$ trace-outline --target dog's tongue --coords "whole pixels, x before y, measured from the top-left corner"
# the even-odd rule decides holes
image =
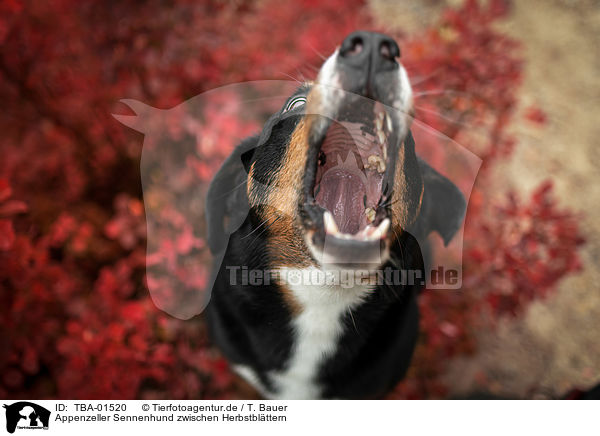
[[[354,234],[358,232],[360,228],[360,224],[364,214],[364,200],[366,193],[366,189],[361,178],[357,175],[343,168],[333,168],[323,175],[320,185],[320,189],[316,199],[317,203],[331,212],[340,231],[349,234]]]

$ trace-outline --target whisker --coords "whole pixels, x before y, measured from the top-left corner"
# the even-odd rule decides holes
[[[257,235],[256,236],[248,246],[248,249],[253,249],[254,245],[260,236],[266,231],[271,228],[271,226],[275,224],[281,217],[282,216],[277,216],[271,223],[264,227],[264,229]],[[263,220],[263,225],[267,221],[266,219],[264,222]],[[257,227],[252,233],[254,233],[254,231],[258,229]]]
[[[303,83],[306,83],[308,81],[306,76],[298,67],[296,70],[297,74],[301,77]]]
[[[451,90],[435,90],[416,92],[413,93],[413,96],[418,97],[434,95],[442,95],[446,94],[459,95],[469,96],[469,97],[473,96],[473,94],[461,91],[455,90],[449,89]]]
[[[400,252],[399,251],[400,257],[401,265],[404,265],[404,255],[403,248],[402,244],[399,244],[398,243]],[[392,226],[392,231],[394,232],[397,241],[400,242],[400,238],[395,228],[393,227]]]
[[[411,86],[415,87],[415,86],[425,82],[426,81],[432,78],[436,75],[440,73],[442,70],[442,68],[438,68],[438,69],[431,73],[425,76],[421,76],[416,79],[418,80],[411,80]]]
[[[414,105],[415,108],[427,113],[429,113],[440,117],[441,118],[456,124],[461,125],[465,127],[471,128],[475,128],[474,124],[463,122],[464,121],[459,121],[459,119],[454,119],[450,117],[444,115],[434,110],[428,109],[422,106],[416,105]]]
[[[265,219],[253,230],[249,233],[244,236],[241,237],[241,239],[244,239],[248,237],[258,230],[259,229],[268,222],[267,219]]]
[[[470,136],[479,138],[483,140],[489,140],[483,131],[482,132],[481,126],[477,126],[473,124],[449,118],[437,113],[433,110],[431,113],[435,114],[452,122],[455,124],[468,128]],[[455,140],[446,135],[440,131],[430,126],[426,123],[415,118],[412,121],[416,124],[438,136],[450,141],[455,142]],[[463,146],[463,148],[469,148]],[[420,109],[426,111],[428,110]]]
[[[348,308],[348,312],[352,321],[354,328],[357,334],[359,334],[359,332],[353,316],[352,309],[350,308]]]
[[[391,206],[397,203],[397,202],[401,200],[399,199],[392,201],[391,202],[391,197],[390,200],[389,200],[378,207],[386,207]]]
[[[321,53],[312,46],[312,44],[308,44],[309,48],[315,52],[321,59],[325,61],[327,58]]]
[[[296,82],[300,84],[303,84],[304,82],[287,73],[281,71],[277,73],[286,76]]]
[[[239,188],[247,182],[245,179],[243,182],[238,185],[234,187],[230,190],[216,197],[217,199],[221,199],[229,194]]]
[[[454,139],[441,132],[434,128],[430,126],[426,123],[416,118],[414,118],[412,122],[433,134],[437,135],[442,138],[452,142],[456,142]]]

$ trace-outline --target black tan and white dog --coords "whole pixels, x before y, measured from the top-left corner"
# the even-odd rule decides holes
[[[418,332],[417,297],[424,281],[397,283],[377,282],[379,272],[388,269],[423,272],[424,264],[420,241],[435,230],[447,243],[461,225],[466,203],[458,188],[417,156],[409,128],[412,116],[412,92],[406,70],[398,61],[400,54],[396,41],[382,34],[361,31],[350,34],[322,67],[315,82],[301,85],[279,112],[270,117],[261,134],[244,140],[221,167],[210,188],[207,201],[208,238],[211,249],[219,260],[215,266],[216,276],[207,315],[211,336],[237,372],[267,398],[378,398],[389,392],[404,375],[410,363]],[[334,280],[309,280],[305,278],[350,271],[362,276],[350,286]],[[272,280],[260,275],[270,271]]]

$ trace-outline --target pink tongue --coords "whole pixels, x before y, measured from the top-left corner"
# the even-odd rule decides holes
[[[354,234],[359,231],[364,209],[363,201],[366,194],[366,190],[361,179],[357,176],[343,169],[332,169],[325,174],[322,179],[320,185],[320,189],[316,199],[317,203],[331,212],[340,231],[349,234]]]

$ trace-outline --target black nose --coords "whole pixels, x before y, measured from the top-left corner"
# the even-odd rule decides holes
[[[339,61],[349,66],[362,69],[374,73],[387,70],[395,69],[397,65],[395,58],[400,57],[400,50],[396,42],[391,38],[386,35],[378,33],[362,31],[358,31],[352,33],[343,41],[339,51]]]

